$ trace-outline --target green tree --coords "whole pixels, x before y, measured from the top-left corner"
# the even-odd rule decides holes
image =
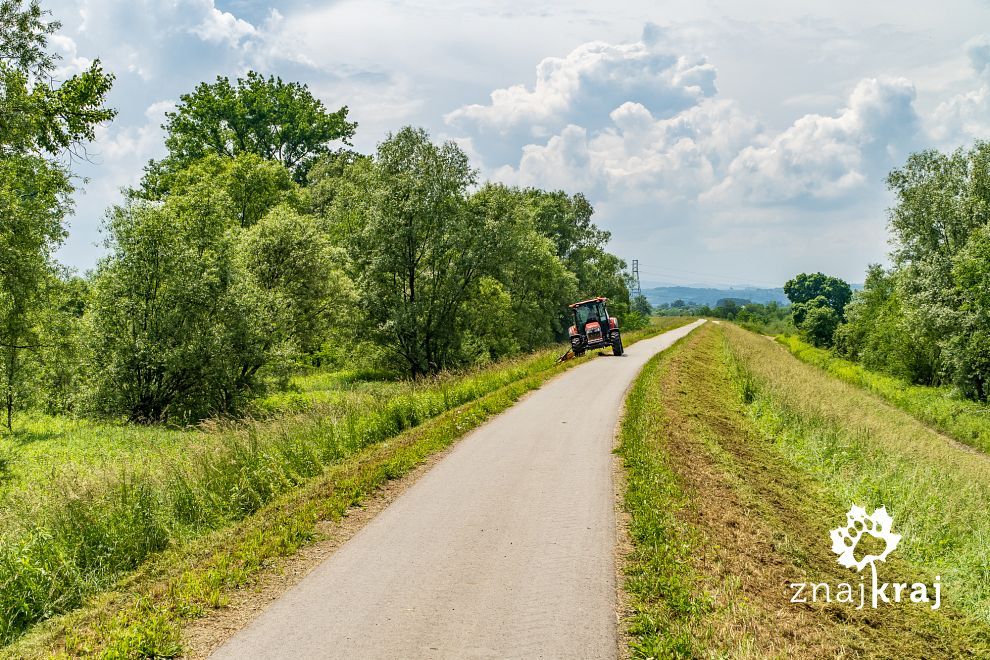
[[[114,118],[115,111],[104,106],[106,96],[113,84],[113,76],[104,72],[99,60],[93,61],[88,69],[55,85],[54,72],[60,58],[48,51],[48,38],[62,26],[58,21],[50,20],[38,1],[4,0],[0,4],[0,156],[28,153],[54,155],[93,139],[95,126]]]
[[[642,295],[637,295],[632,302],[632,310],[644,316],[648,317],[653,313],[653,309],[647,298]]]
[[[952,383],[969,397],[986,397],[986,370],[983,327],[974,311],[973,280],[963,275],[976,271],[956,264],[960,261],[971,262],[965,255],[979,252],[980,233],[990,222],[990,142],[977,142],[973,147],[946,154],[933,150],[912,154],[903,168],[895,169],[888,178],[888,186],[895,195],[896,203],[890,210],[890,226],[893,236],[897,291],[912,344],[927,361],[925,372],[931,374],[931,383]]]
[[[844,310],[852,296],[852,290],[848,283],[840,279],[819,272],[811,274],[802,273],[785,283],[784,292],[792,304],[806,303],[820,296],[825,298],[828,304],[841,320],[844,316]]]
[[[835,346],[839,353],[871,369],[885,372],[918,383],[932,382],[934,375],[931,371],[932,356],[914,341],[906,320],[898,289],[897,274],[885,270],[879,265],[871,265],[868,270],[864,288],[856,292],[846,310],[847,321],[838,328],[835,338]]]
[[[536,230],[553,241],[557,256],[564,261],[577,256],[580,251],[589,248],[604,249],[610,237],[609,233],[598,228],[591,220],[594,210],[584,195],[579,193],[571,196],[562,191],[546,191],[530,188],[521,192],[532,216]]]
[[[984,400],[990,399],[990,224],[973,232],[966,244],[953,258],[952,276],[959,301],[958,326],[945,343],[945,353],[953,384],[969,397]]]
[[[175,111],[169,112],[163,127],[167,133],[165,144],[169,153],[165,160],[149,164],[144,187],[154,195],[160,195],[170,187],[170,174],[210,154],[222,157],[234,157],[244,153],[253,153],[266,160],[278,161],[291,171],[296,182],[305,183],[310,168],[321,155],[329,153],[334,142],[348,144],[356,129],[356,123],[347,121],[348,108],[344,106],[334,112],[327,111],[322,102],[314,97],[305,85],[293,82],[286,83],[276,76],[267,78],[252,70],[233,84],[227,77],[218,77],[214,84],[202,83],[191,93],[182,95]]]
[[[350,336],[356,291],[344,272],[345,254],[331,245],[315,218],[301,214],[287,206],[278,206],[247,230],[239,240],[237,248],[240,262],[255,295],[256,324],[261,326],[264,350],[268,352],[274,347],[281,346],[280,354],[290,357],[300,353],[314,353],[320,349],[332,326],[338,327],[343,335]],[[248,366],[247,376],[252,376],[264,365],[267,355],[261,354],[260,360]]]
[[[793,318],[796,325],[813,345],[820,347],[827,347],[832,345],[833,337],[840,322],[838,315],[827,298],[819,296],[805,302],[794,304]]]
[[[463,151],[452,142],[435,146],[425,131],[408,127],[390,136],[379,145],[373,162],[360,162],[347,169],[347,180],[335,198],[333,220],[336,234],[347,238],[362,306],[373,336],[384,346],[396,353],[414,378],[436,371],[454,362],[463,306],[488,270],[490,256],[497,253],[499,237],[487,219],[468,205],[468,190],[476,178]]]
[[[502,310],[494,310],[490,302],[469,300],[467,305],[477,307],[468,310],[476,320],[472,326],[474,334],[497,337],[489,354],[494,358],[506,355],[498,336],[510,336],[518,349],[529,351],[565,336],[570,317],[567,305],[577,298],[577,280],[557,255],[554,242],[537,229],[527,207],[527,196],[533,191],[524,191],[499,185],[487,184],[471,196],[470,203],[474,213],[500,239],[492,247],[487,266],[489,276],[501,283],[505,296],[499,298],[499,304],[508,305],[511,322],[496,324]]]
[[[136,200],[114,210],[108,221],[110,254],[100,262],[95,279],[91,315],[95,407],[105,413],[125,416],[136,422],[191,422],[213,413],[231,410],[251,378],[243,366],[263,361],[262,331],[253,324],[249,297],[244,290],[244,279],[235,266],[233,236],[229,230],[221,195],[202,200],[194,210],[171,201],[164,206]]]
[[[811,274],[802,273],[785,283],[784,292],[792,304],[792,320],[796,328],[802,332],[815,346],[831,346],[834,340],[833,335],[845,317],[845,309],[852,297],[852,291],[849,284],[840,279],[819,272]],[[828,308],[830,313],[824,311],[823,307]]]
[[[40,156],[14,155],[0,158],[0,350],[2,354],[0,391],[5,411],[5,424],[10,430],[17,399],[24,393],[23,375],[25,365],[22,352],[39,350],[44,347],[39,334],[39,322],[49,302],[47,283],[53,272],[52,252],[66,234],[61,221],[70,206],[71,187],[65,172]]]
[[[65,237],[64,217],[71,207],[72,188],[68,169],[55,159],[94,137],[95,126],[114,117],[114,111],[103,106],[114,77],[103,72],[98,59],[84,72],[55,85],[54,72],[59,58],[48,51],[48,39],[61,25],[49,18],[37,1],[3,0],[0,4],[0,350],[2,354],[0,393],[4,402],[6,426],[10,429],[17,399],[25,393],[24,373],[27,362],[23,352],[44,350],[41,320],[51,303],[50,294],[54,268],[53,252]]]
[[[178,171],[171,177],[168,195],[193,200],[205,194],[215,194],[221,190],[229,199],[229,209],[232,223],[245,228],[253,226],[272,209],[284,203],[297,209],[303,205],[303,195],[299,186],[292,179],[291,173],[282,163],[266,160],[254,153],[243,153],[231,158],[223,158],[212,153]],[[136,191],[136,196],[141,197],[141,191]]]

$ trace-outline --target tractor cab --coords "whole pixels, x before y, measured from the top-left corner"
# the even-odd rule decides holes
[[[606,305],[608,300],[603,297],[597,297],[572,304],[568,307],[572,310],[574,323],[569,329],[570,343],[575,355],[581,356],[586,350],[599,348],[612,347],[614,355],[621,356],[623,352],[623,348],[617,319],[609,315]]]

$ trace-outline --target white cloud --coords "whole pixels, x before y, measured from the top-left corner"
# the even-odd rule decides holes
[[[807,201],[816,202],[841,200],[862,191],[867,185],[876,185],[917,131],[918,119],[913,106],[916,93],[913,85],[905,79],[863,79],[853,91],[847,107],[834,116],[807,115],[796,120],[790,127],[771,138],[767,144],[745,147],[729,166],[726,178],[707,196],[708,200],[719,199],[729,201],[737,199],[756,204],[768,204]]]
[[[971,88],[952,96],[941,103],[934,110],[929,126],[932,139],[945,148],[952,148],[965,145],[973,140],[990,138],[990,35],[981,35],[968,41],[964,47],[971,66],[971,77],[967,82]]]
[[[208,42],[217,43],[226,43],[232,46],[238,45],[243,38],[256,35],[257,31],[254,26],[230,13],[217,9],[212,0],[207,0],[202,8],[206,10],[201,22],[191,29],[191,32]]]
[[[517,161],[492,169],[496,177],[510,183],[584,190],[598,199],[621,198],[632,204],[641,202],[728,204],[793,204],[843,201],[877,183],[910,143],[918,128],[914,86],[906,79],[863,79],[852,90],[846,106],[833,115],[807,114],[779,132],[765,130],[757,119],[744,113],[735,101],[715,97],[715,68],[702,56],[666,53],[661,49],[667,33],[649,24],[641,41],[623,46],[594,42],[577,47],[565,58],[545,58],[539,68],[534,89],[516,86],[493,91],[490,106],[468,105],[446,115],[447,123],[466,132],[472,148],[488,157],[493,149],[485,143],[485,128],[499,132],[503,149],[511,146],[513,137],[523,142],[514,147]],[[609,108],[604,117],[584,113],[585,122],[575,121],[546,132],[571,115],[575,107],[585,108],[590,95]],[[635,99],[650,98],[658,111]]]
[[[54,34],[49,39],[51,44],[62,59],[61,64],[55,71],[56,78],[64,79],[80,73],[86,70],[91,66],[93,60],[79,55],[76,42],[71,38],[63,34]]]
[[[588,148],[587,131],[582,127],[574,125],[567,125],[560,134],[550,138],[545,146],[532,144],[524,146],[518,168],[506,166],[496,172],[496,178],[511,183],[527,186],[541,186],[560,189],[593,191],[597,184],[595,175],[598,163],[592,161]]]
[[[657,117],[669,117],[715,94],[715,69],[702,57],[689,57],[665,51],[653,31],[648,30],[646,39],[634,43],[613,45],[599,41],[582,44],[565,56],[544,58],[537,67],[535,83],[531,89],[522,84],[494,90],[490,95],[490,103],[466,105],[445,115],[445,121],[451,128],[471,134],[475,140],[517,150],[535,140],[548,139],[570,124],[592,130],[609,125],[611,112],[624,103],[636,103]]]
[[[745,273],[776,281],[808,267],[854,278],[885,253],[883,173],[902,162],[906,150],[930,146],[949,148],[990,136],[990,38],[972,36],[990,20],[990,5],[982,0],[948,0],[948,4],[909,2],[896,12],[880,3],[840,0],[810,8],[799,3],[664,3],[642,0],[606,5],[588,0],[553,0],[537,5],[514,0],[489,8],[466,2],[367,0],[266,3],[207,0],[46,0],[70,42],[53,42],[69,68],[97,56],[117,78],[109,103],[121,113],[93,147],[98,162],[78,165],[79,175],[90,177],[89,194],[80,200],[66,254],[69,264],[92,264],[89,249],[104,209],[119,200],[118,186],[136,181],[147,158],[162,155],[160,120],[145,116],[156,99],[174,98],[219,75],[237,77],[250,68],[307,84],[331,109],[347,103],[359,127],[355,148],[369,152],[385,133],[407,123],[426,125],[437,139],[452,138],[471,150],[474,164],[513,182],[562,187],[591,194],[601,226],[613,231],[613,249],[626,256],[696,271]],[[908,104],[884,85],[853,99],[857,81],[903,77],[916,83],[918,100]],[[914,107],[921,113],[922,139],[911,143]],[[844,235],[857,237],[855,244],[837,242]]]
[[[978,76],[990,78],[990,35],[981,35],[968,41],[965,47],[968,56],[970,60],[971,65]]]
[[[171,100],[159,100],[148,106],[144,113],[145,123],[130,126],[106,125],[98,127],[96,142],[102,166],[112,174],[101,183],[111,190],[118,190],[122,187],[136,185],[143,174],[143,166],[152,158],[160,156],[163,151],[164,132],[161,126],[166,119],[165,113],[175,108],[175,102]]]

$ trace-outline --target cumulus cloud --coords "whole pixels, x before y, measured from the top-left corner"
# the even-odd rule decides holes
[[[735,198],[758,204],[771,204],[806,200],[816,202],[842,200],[859,191],[882,175],[910,142],[918,127],[918,118],[913,105],[916,95],[914,86],[905,79],[864,79],[853,89],[848,105],[835,116],[807,115],[796,120],[790,127],[771,138],[767,144],[749,146],[743,149],[728,167],[727,176],[707,197],[712,198]]]
[[[982,35],[972,39],[967,43],[965,48],[971,64],[975,72],[980,76],[990,78],[990,35]]]
[[[451,128],[470,134],[476,143],[487,142],[489,155],[501,146],[516,151],[536,140],[550,138],[571,124],[593,131],[609,124],[611,112],[625,102],[637,103],[656,117],[670,117],[716,93],[715,68],[704,58],[679,55],[664,50],[655,31],[648,31],[643,40],[634,43],[613,45],[599,41],[582,44],[564,57],[547,57],[537,65],[535,83],[531,88],[521,84],[491,91],[489,103],[466,105],[447,114],[444,120]]]
[[[79,55],[76,42],[71,38],[63,34],[55,34],[50,37],[49,41],[56,51],[62,58],[60,65],[55,72],[56,78],[67,78],[80,73],[88,69],[92,65],[92,60],[86,57]]]
[[[449,125],[463,129],[472,148],[489,160],[492,148],[484,142],[484,128],[500,132],[503,148],[512,147],[515,159],[492,170],[497,178],[510,183],[583,190],[601,200],[619,197],[632,205],[646,202],[762,205],[841,202],[877,183],[911,144],[918,129],[914,86],[905,79],[867,78],[856,84],[845,105],[833,115],[807,114],[779,132],[769,131],[732,100],[716,97],[716,69],[702,56],[664,52],[665,30],[648,25],[640,42],[612,45],[595,42],[578,47],[564,58],[545,58],[538,69],[536,85],[530,90],[520,85],[494,91],[491,104],[465,106],[447,115]],[[608,107],[607,112],[588,115],[585,121],[568,121],[575,106],[585,107],[587,97],[595,97],[596,108]],[[523,141],[514,146],[507,134]]]
[[[164,132],[161,127],[166,118],[165,113],[175,108],[175,102],[171,100],[161,100],[153,103],[145,109],[143,123],[135,125],[102,125],[98,128],[96,142],[101,163],[112,175],[107,177],[104,183],[109,189],[113,190],[137,184],[143,173],[143,167],[151,158],[160,156],[163,151]]]
[[[642,104],[627,101],[609,113],[610,125],[595,133],[574,124],[542,145],[525,145],[518,167],[506,166],[497,170],[496,176],[505,181],[522,185],[545,186],[584,190],[594,195],[620,197],[628,203],[691,199],[716,184],[724,167],[757,132],[757,123],[744,115],[732,101],[707,100],[670,118],[657,118]]]
[[[200,9],[206,10],[202,20],[190,31],[206,41],[216,43],[226,43],[230,45],[238,45],[243,38],[257,34],[255,27],[248,22],[241,19],[228,12],[221,11],[214,4],[212,0],[207,0]]]
[[[975,139],[985,139],[990,137],[990,35],[982,35],[967,42],[964,47],[972,68],[971,89],[958,93],[939,104],[933,113],[930,125],[930,132],[933,139],[945,148],[951,148],[965,144]]]

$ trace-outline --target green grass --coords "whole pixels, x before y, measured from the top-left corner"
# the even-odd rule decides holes
[[[986,452],[990,452],[990,405],[960,398],[949,388],[939,388],[914,385],[897,378],[869,370],[860,365],[837,357],[828,351],[814,347],[793,336],[781,336],[776,339],[801,360],[818,367],[848,383],[862,387],[875,393],[894,405],[964,443]]]
[[[892,514],[903,538],[897,552],[928,574],[942,575],[948,605],[990,624],[990,567],[990,457],[958,448],[916,418],[926,401],[930,410],[962,402],[941,400],[939,392],[908,386],[896,403],[880,392],[848,379],[857,372],[852,370],[845,378],[832,378],[820,369],[791,358],[782,348],[762,338],[731,327],[726,329],[735,362],[754,386],[749,409],[755,424],[783,456],[827,485],[838,500],[873,507],[885,505]],[[978,416],[961,421],[985,438],[987,422],[977,429]],[[880,377],[877,386],[897,386]]]
[[[635,613],[630,622],[629,631],[634,640],[632,648],[636,657],[647,658],[690,657],[693,652],[693,642],[690,630],[693,620],[710,607],[710,599],[696,593],[691,584],[696,579],[689,559],[697,548],[697,539],[690,528],[674,514],[687,504],[687,499],[664,451],[666,418],[663,413],[662,400],[657,394],[657,385],[667,370],[670,355],[677,350],[675,346],[649,360],[629,392],[620,434],[619,454],[623,459],[628,481],[623,503],[630,516],[630,532],[635,549],[628,562],[626,587],[630,594]]]
[[[914,418],[878,398],[799,361],[773,342],[729,324],[707,325],[649,364],[632,390],[621,433],[628,483],[626,502],[635,549],[628,562],[626,586],[634,613],[628,623],[634,657],[986,657],[990,652],[990,616],[988,612],[990,514],[985,507],[990,487],[990,466],[984,456],[958,449]],[[879,611],[790,603],[785,584],[801,580],[837,583],[859,577],[838,565],[830,548],[829,529],[845,523],[845,512],[853,502],[871,508],[885,503],[904,539],[882,568],[887,579],[931,582],[935,575],[943,577],[943,609],[892,605]]]
[[[390,445],[387,441],[456,410],[471,421],[507,407],[519,394],[574,363],[556,365],[560,346],[471,372],[446,375],[422,382],[369,382],[357,378],[311,375],[299,380],[295,391],[315,393],[303,406],[293,402],[292,393],[268,397],[265,419],[211,424],[189,431],[92,424],[84,421],[65,425],[58,433],[28,441],[16,436],[15,476],[3,494],[4,515],[0,523],[0,642],[12,642],[36,623],[76,609],[119,584],[121,580],[163,553],[179,556],[205,539],[239,527],[276,502],[291,501],[317,484],[329,485],[336,494],[324,503],[312,502],[297,523],[307,529],[315,523],[314,511],[333,517],[340,506],[350,506],[386,479],[402,474],[423,457],[415,452],[443,447],[472,425],[458,421],[435,438],[401,460],[386,452],[378,467],[357,485],[327,479],[353,460]],[[247,550],[252,562],[269,552],[286,553],[313,538],[310,532],[291,531],[291,519],[271,521],[277,530],[252,542],[269,550]],[[190,612],[223,599],[215,594],[243,585],[243,579],[198,579]],[[627,344],[690,321],[677,318],[627,336]],[[157,599],[137,619],[155,621]],[[185,605],[175,605],[182,611],[165,613],[170,622],[185,616]],[[56,463],[45,446],[62,452]],[[258,563],[244,574],[252,574],[263,567]],[[126,629],[144,640],[128,622]],[[120,642],[134,649],[139,641]]]

